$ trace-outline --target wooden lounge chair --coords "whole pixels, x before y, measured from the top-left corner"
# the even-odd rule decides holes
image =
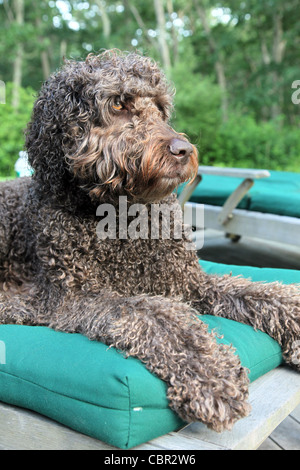
[[[123,366],[132,368],[129,362],[120,355],[120,359],[108,348],[102,348],[105,356],[113,354],[114,366],[99,376],[99,367],[107,369],[107,357],[102,366],[93,362],[100,346],[78,335],[56,332],[46,328],[2,325],[0,333],[2,340],[6,339],[5,334],[9,334],[11,339],[7,344],[7,365],[0,365],[0,398],[6,403],[0,404],[0,449],[97,449],[116,450],[111,443],[89,437],[95,434],[95,428],[103,426],[113,433],[114,427],[120,428],[122,435],[129,434],[123,415],[129,394],[128,385],[134,382],[137,372],[134,365],[134,374],[129,381],[115,379],[119,373],[121,378],[127,374]],[[232,431],[226,431],[220,434],[210,430],[201,423],[190,424],[185,427],[174,425],[171,430],[157,433],[154,437],[143,440],[130,447],[134,449],[157,450],[207,450],[242,449],[255,450],[292,411],[300,404],[300,374],[283,365],[271,369],[268,364],[268,371],[251,382],[249,399],[253,409],[250,416],[237,422]],[[300,281],[300,271],[288,270],[263,269],[252,267],[231,266],[201,261],[202,267],[209,273],[222,275],[227,272],[241,274],[254,280],[281,280],[287,283]],[[151,424],[160,427],[169,416],[163,406],[155,411],[154,406],[143,409],[129,400],[128,409],[131,425],[136,418],[139,433],[144,432]],[[143,386],[146,388],[148,399],[152,403],[155,392],[152,378],[145,372],[140,378],[146,377],[146,384],[142,379],[139,388],[144,396]],[[260,366],[262,362],[273,360],[273,348],[268,356],[255,358],[255,363]],[[115,390],[110,384],[105,398],[105,390],[112,378],[116,383]],[[94,379],[89,382],[80,376],[89,370],[88,376]],[[11,375],[10,371],[15,369],[19,376]],[[248,339],[247,352],[253,341]],[[104,409],[100,409],[103,399],[106,404]],[[39,412],[46,416],[22,408],[23,407]],[[16,334],[19,339],[16,346],[14,340]],[[115,398],[114,406],[110,405],[114,394]],[[24,328],[31,331],[22,332]],[[114,423],[115,413],[118,417]],[[47,342],[47,336],[52,340]],[[88,357],[92,358],[90,365]],[[119,359],[122,362],[118,368]],[[44,416],[52,417],[54,421]],[[7,403],[21,407],[12,406]]]
[[[300,247],[300,174],[281,172],[270,172],[266,170],[246,170],[242,169],[199,166],[197,177],[191,185],[186,185],[180,193],[179,198],[181,205],[190,210],[193,209],[194,216],[191,222],[197,228],[203,229],[203,227],[197,227],[197,221],[202,219],[196,216],[197,211],[203,210],[199,204],[204,204],[204,226],[235,235],[237,240],[240,236],[260,238],[293,245]],[[197,245],[197,231],[194,238]]]
[[[272,432],[300,403],[300,374],[282,365],[255,379],[250,386],[250,402],[252,406],[251,415],[236,423],[232,431],[219,434],[212,431],[200,423],[195,423],[138,445],[132,449],[167,451],[186,450],[222,450],[229,449],[236,450],[243,449],[252,450],[257,449]],[[197,180],[193,186],[186,186],[180,197],[182,203],[189,198],[201,180],[201,175],[209,175],[212,171],[216,177],[220,175],[215,172],[225,173],[230,177],[233,185],[237,185],[237,177],[239,178],[237,190],[232,190],[225,196],[223,205],[205,204],[205,224],[221,230],[241,235],[259,236],[300,246],[300,220],[289,206],[290,215],[269,213],[251,210],[249,198],[245,197],[249,194],[249,190],[263,178],[270,180],[269,172],[262,170],[229,170],[200,167]],[[23,405],[20,395],[16,398],[12,397],[4,404],[0,404],[0,449],[102,449],[115,451],[115,447],[71,429],[34,412],[6,404],[10,403]],[[242,267],[234,267],[202,262],[207,271],[223,274],[228,270],[236,274],[242,273]],[[287,272],[287,282],[300,282],[299,271]],[[43,400],[36,406],[30,394],[30,403],[25,405],[33,410],[41,412]],[[188,202],[197,210],[202,202]],[[18,359],[21,365],[21,345],[18,345]],[[266,281],[274,270],[266,270]],[[48,416],[55,415],[55,405]],[[279,280],[278,273],[273,272],[272,276]],[[4,386],[3,398],[8,395]],[[70,413],[74,415],[73,404],[70,408]],[[80,416],[76,416],[76,423],[80,421]],[[258,268],[248,268],[254,272]],[[18,386],[13,393],[18,394]],[[140,412],[140,407],[133,410]],[[245,272],[247,278],[250,272]],[[63,396],[60,400],[68,398]],[[62,422],[58,416],[57,421]],[[83,414],[82,419],[87,417]]]

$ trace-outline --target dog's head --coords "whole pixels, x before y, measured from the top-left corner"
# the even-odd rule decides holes
[[[35,104],[32,119],[28,127],[26,142],[30,163],[35,171],[35,179],[43,186],[44,190],[62,196],[71,188],[85,192],[94,201],[99,202],[125,195],[133,200],[145,202],[158,201],[173,191],[178,184],[193,178],[197,169],[197,152],[184,135],[176,133],[168,123],[172,108],[172,92],[163,73],[151,59],[132,53],[122,53],[114,50],[105,52],[99,55],[89,55],[84,62],[69,61],[45,83]]]

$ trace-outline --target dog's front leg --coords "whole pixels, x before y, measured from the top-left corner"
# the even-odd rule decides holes
[[[38,319],[39,315],[39,311],[41,307],[41,302],[38,297],[34,297],[27,295],[15,295],[11,296],[4,292],[0,292],[0,324],[36,325],[40,323]]]
[[[268,283],[254,282],[240,277],[224,276],[213,276],[201,273],[197,282],[193,281],[193,286],[189,286],[190,291],[194,291],[194,298],[199,297],[193,305],[200,312],[224,317],[248,324],[270,335],[282,346],[285,361],[293,367],[300,369],[299,363],[300,351],[300,285],[283,285],[279,283]]]
[[[208,332],[206,325],[195,316],[195,312],[186,304],[162,297],[151,297],[146,295],[124,298],[115,293],[102,291],[99,295],[68,297],[49,320],[49,327],[63,331],[78,332],[87,336],[91,339],[100,341],[124,351],[128,355],[137,357],[154,373],[168,384],[168,396],[171,408],[185,421],[202,421],[217,431],[230,428],[236,420],[248,414],[250,408],[247,403],[248,391],[248,377],[246,371],[241,366],[238,356],[228,347],[217,344],[214,335]]]

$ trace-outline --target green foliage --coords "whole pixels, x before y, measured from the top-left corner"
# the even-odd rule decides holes
[[[164,35],[172,65],[168,73],[176,88],[175,113],[171,124],[180,132],[184,132],[198,146],[201,164],[209,164],[300,171],[299,107],[291,102],[292,82],[300,79],[298,62],[300,29],[298,0],[223,0],[185,0],[161,1],[164,8],[165,31],[160,31],[154,0],[143,2],[136,0],[60,0],[23,0],[24,12],[22,27],[16,21],[16,2],[0,1],[0,79],[7,83],[7,105],[0,104],[0,175],[13,175],[15,162],[24,143],[23,132],[29,119],[33,101],[33,89],[37,91],[48,74],[59,67],[64,57],[82,59],[90,52],[97,52],[103,48],[115,47],[124,50],[139,50],[163,64],[161,39]],[[18,61],[18,43],[23,44],[21,105],[17,113],[11,107],[11,86],[8,82],[13,81],[15,67]],[[226,116],[220,112],[224,107],[224,96],[228,102]],[[204,26],[201,8],[205,12],[208,28]],[[217,67],[223,67],[223,86]]]
[[[216,130],[220,127],[221,121],[221,115],[220,111],[221,101],[221,95],[219,87],[214,83],[210,77],[204,77],[193,72],[192,63],[193,65],[192,57],[179,63],[172,71],[172,80],[176,88],[175,105],[175,112],[172,124],[178,131],[183,132],[189,137],[191,141],[197,145],[201,152],[206,152],[210,142],[214,139]]]
[[[251,114],[245,114],[241,105],[239,112],[237,105],[235,112],[231,112],[227,122],[222,123],[220,108],[221,108],[221,95],[220,88],[214,82],[213,77],[202,76],[194,71],[197,67],[197,61],[191,50],[187,48],[184,59],[173,68],[171,77],[177,91],[175,98],[175,116],[172,123],[176,129],[187,134],[191,140],[198,147],[200,163],[204,165],[210,165],[247,168],[260,168],[276,170],[300,172],[300,133],[298,127],[285,125],[282,117],[276,120],[262,121],[258,122]]]
[[[7,176],[14,175],[14,165],[19,156],[19,152],[24,148],[24,131],[31,114],[34,98],[34,91],[30,88],[20,88],[20,106],[18,112],[14,111],[11,105],[12,85],[11,83],[6,83],[6,104],[0,104],[0,156],[0,172],[1,176]]]
[[[204,154],[200,155],[201,163],[207,165],[214,165],[231,167],[254,168],[260,168],[274,170],[291,171],[300,172],[300,136],[299,129],[288,126],[282,128],[279,121],[273,121],[257,123],[253,117],[249,116],[235,115],[231,116],[227,122],[222,124],[217,130],[214,138]]]

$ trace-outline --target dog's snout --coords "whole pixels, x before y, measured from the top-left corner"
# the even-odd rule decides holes
[[[170,142],[169,147],[170,153],[179,159],[185,159],[189,158],[193,151],[193,146],[188,142],[177,138],[173,138]]]

